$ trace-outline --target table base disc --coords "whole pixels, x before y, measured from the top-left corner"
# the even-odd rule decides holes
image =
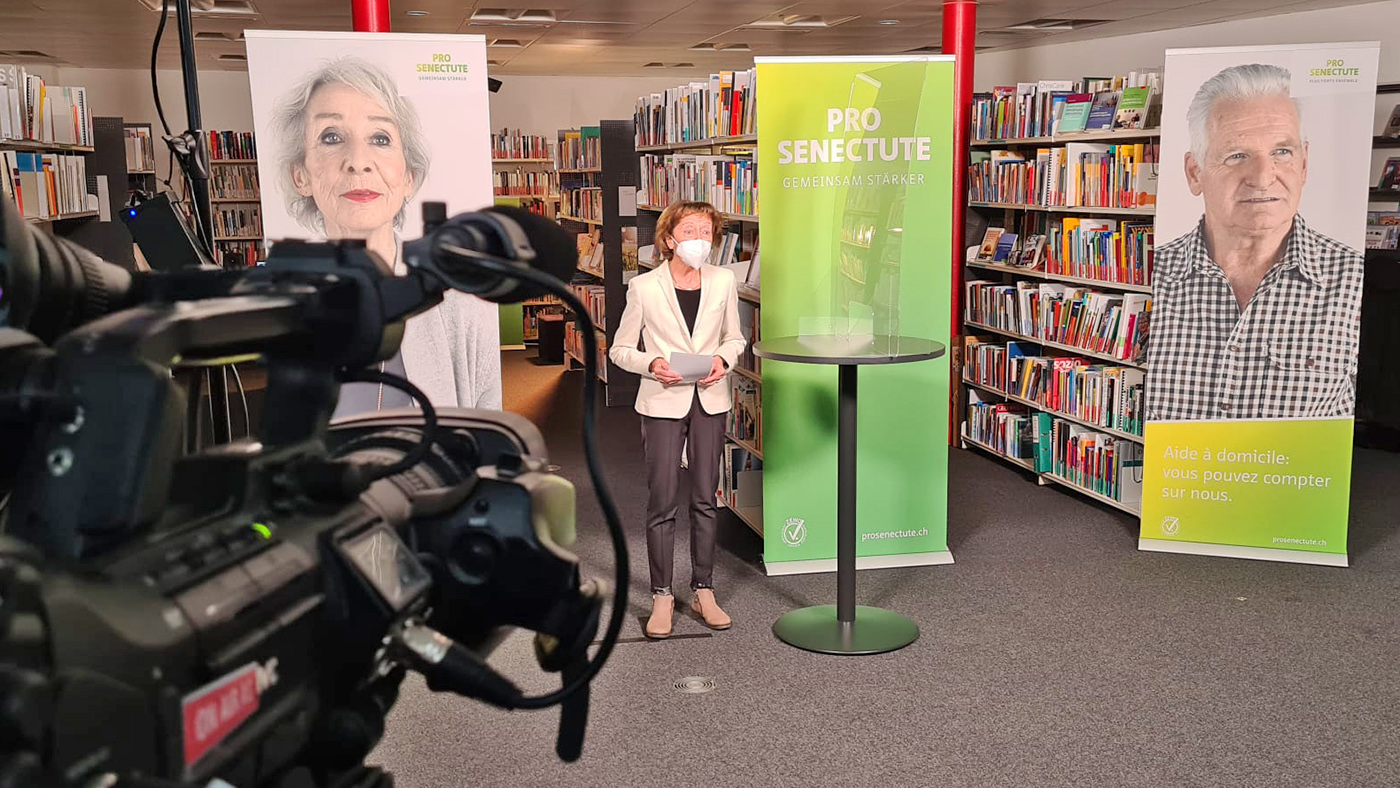
[[[773,624],[773,632],[782,641],[805,650],[826,654],[849,655],[869,655],[897,650],[915,641],[919,636],[919,628],[913,621],[900,614],[879,608],[857,605],[855,621],[849,624],[837,621],[835,605],[821,605],[794,610],[784,615]]]

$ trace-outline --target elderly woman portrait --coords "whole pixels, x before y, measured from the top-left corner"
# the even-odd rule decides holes
[[[325,63],[300,79],[277,106],[272,125],[277,158],[277,181],[289,215],[315,236],[329,240],[362,239],[388,272],[405,273],[399,253],[403,231],[415,238],[420,228],[403,228],[405,211],[421,188],[430,168],[429,148],[414,107],[383,69],[359,58],[345,57]],[[382,364],[382,370],[404,376],[421,388],[435,406],[501,408],[498,314],[493,304],[449,290],[440,306],[408,320],[400,353]],[[376,384],[343,385],[336,416],[411,405],[407,394]]]

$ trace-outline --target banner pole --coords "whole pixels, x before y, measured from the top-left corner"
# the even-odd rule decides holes
[[[953,154],[953,188],[951,234],[952,244],[950,307],[951,323],[950,335],[956,343],[960,334],[963,270],[966,245],[965,233],[966,221],[967,172],[971,97],[973,91],[977,6],[976,0],[944,0],[942,23],[942,52],[955,56]],[[959,416],[957,409],[950,407],[948,442],[955,444]],[[955,404],[954,389],[949,388],[949,402]]]
[[[391,32],[390,19],[389,0],[351,0],[353,19],[353,30],[357,32]]]

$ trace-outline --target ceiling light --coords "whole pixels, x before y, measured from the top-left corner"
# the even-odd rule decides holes
[[[425,17],[429,15],[429,11],[419,10],[410,10],[405,12],[405,15],[409,17]]]
[[[258,12],[250,0],[191,0],[191,17],[215,18],[222,17],[242,17],[259,16]],[[142,6],[151,11],[160,11],[163,6],[162,0],[137,0]],[[172,2],[168,10],[171,15],[176,14],[176,5]]]
[[[688,48],[692,51],[709,52],[716,52],[720,51],[731,52],[745,52],[752,51],[748,44],[742,43],[724,43],[704,42]]]
[[[817,15],[789,14],[774,14],[740,26],[745,28],[774,29],[780,29],[796,31],[803,31],[833,27],[858,18],[858,16],[832,17],[825,17]]]
[[[1003,30],[1029,32],[1060,32],[1076,30],[1105,23],[1110,20],[1084,19],[1074,19],[1042,18],[1002,28]]]
[[[660,62],[648,62],[641,67],[646,68],[666,68],[665,64]]]
[[[33,50],[12,50],[8,51],[0,51],[0,56],[16,58],[17,59],[45,59],[52,60],[54,57],[41,51]]]
[[[523,48],[524,44],[520,41],[515,39],[501,39],[492,39],[488,44],[489,47],[504,48]]]
[[[670,65],[671,68],[695,68],[695,65],[693,63],[683,62],[681,63],[675,63]]]
[[[475,10],[468,19],[478,21],[503,22],[518,22],[540,24],[551,24],[557,21],[556,16],[552,10],[526,9],[482,8]]]
[[[877,21],[879,25],[885,25],[890,26],[899,24],[899,20],[893,19],[885,19]]]
[[[246,62],[247,58],[245,54],[222,54],[218,56],[218,60],[223,61],[231,61]]]

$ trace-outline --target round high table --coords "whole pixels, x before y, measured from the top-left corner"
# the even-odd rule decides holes
[[[914,622],[896,612],[855,604],[857,523],[856,490],[857,402],[857,367],[863,365],[909,363],[933,359],[944,355],[946,348],[936,341],[912,337],[878,335],[864,339],[838,336],[796,336],[761,340],[752,347],[755,355],[765,359],[795,363],[833,365],[839,366],[838,435],[837,587],[837,604],[813,606],[790,611],[775,622],[772,630],[783,642],[810,651],[827,654],[868,655],[900,649],[917,639],[920,631]]]

